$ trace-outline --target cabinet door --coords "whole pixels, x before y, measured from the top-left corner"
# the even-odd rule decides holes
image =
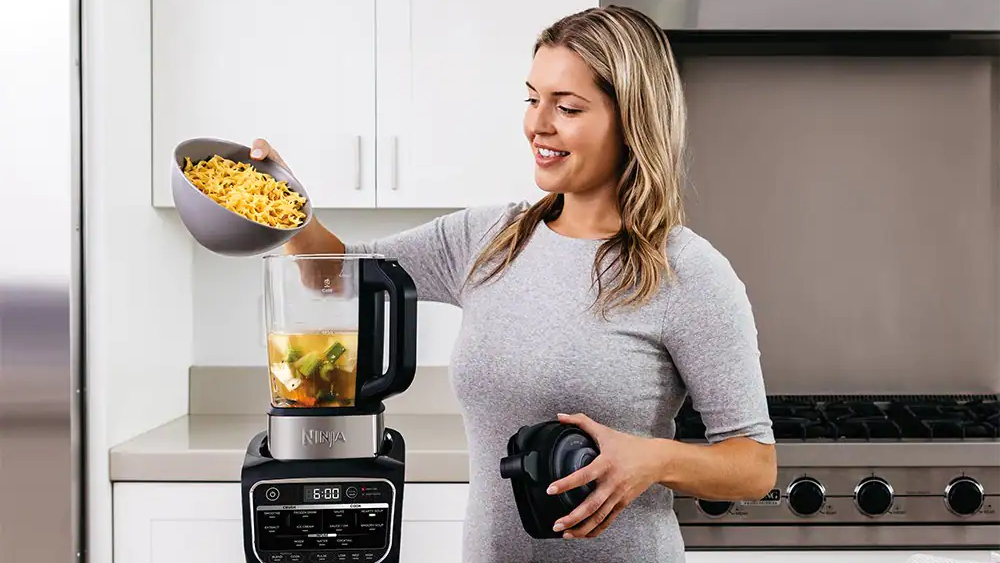
[[[263,0],[152,0],[153,41],[153,206],[173,207],[170,189],[170,169],[173,149],[178,142],[191,137],[215,137],[250,145],[255,137],[265,138],[277,149],[306,189],[316,207],[374,207],[375,80],[375,8],[372,0],[296,0],[288,3]]]
[[[402,532],[400,550],[400,563],[426,563],[432,555],[434,563],[462,563],[463,522],[438,522],[404,521],[402,525]]]
[[[460,563],[462,559],[463,525],[468,493],[468,483],[407,483],[404,494],[400,554],[400,563],[424,563],[432,553],[435,563]]]
[[[188,563],[236,563],[244,561],[240,489],[240,483],[210,484],[172,483],[115,483],[113,490],[114,514],[114,562],[119,563],[174,563],[180,561]]]
[[[534,182],[534,160],[522,128],[526,94],[525,81],[530,70],[532,48],[538,33],[561,17],[598,4],[597,0],[509,0],[502,2],[456,2],[452,0],[378,0],[377,5],[378,146],[377,201],[379,207],[456,207],[524,200],[535,201],[543,195]]]

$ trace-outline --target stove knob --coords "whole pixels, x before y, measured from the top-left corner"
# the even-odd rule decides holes
[[[734,502],[726,501],[713,501],[698,499],[696,503],[699,509],[708,516],[714,518],[720,517],[728,513]]]
[[[869,477],[861,481],[855,489],[855,504],[861,512],[869,516],[877,516],[885,514],[892,506],[894,493],[891,486],[883,479],[876,477]]]
[[[807,477],[803,477],[795,480],[788,486],[787,492],[789,507],[792,512],[800,516],[810,516],[816,514],[823,506],[825,502],[825,488],[817,480]]]
[[[959,516],[968,516],[976,513],[981,507],[985,498],[985,492],[981,484],[969,477],[959,477],[952,480],[945,489],[945,498],[947,507],[955,514]]]

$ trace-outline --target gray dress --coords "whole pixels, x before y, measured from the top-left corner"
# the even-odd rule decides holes
[[[599,538],[535,540],[523,532],[508,481],[499,476],[499,459],[506,454],[506,441],[520,426],[554,418],[556,414],[581,412],[616,430],[648,437],[673,438],[675,414],[688,393],[703,419],[710,443],[741,435],[765,443],[773,443],[759,359],[756,328],[746,290],[729,263],[710,243],[687,228],[675,229],[668,247],[669,258],[679,274],[679,285],[664,284],[652,302],[635,311],[614,311],[607,322],[586,308],[592,303],[591,267],[599,241],[563,237],[541,222],[524,250],[504,276],[490,284],[460,291],[465,275],[479,250],[525,203],[471,208],[446,215],[404,232],[363,244],[347,244],[349,252],[376,252],[397,259],[415,280],[420,299],[453,304],[463,309],[463,320],[451,360],[451,380],[463,409],[470,454],[470,492],[464,529],[463,556],[464,563],[562,562],[566,561],[684,563],[684,545],[673,509],[673,492],[656,484],[629,505]]]

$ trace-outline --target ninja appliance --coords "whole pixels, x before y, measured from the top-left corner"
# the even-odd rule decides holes
[[[256,563],[337,562],[395,563],[399,560],[406,446],[400,433],[383,425],[384,399],[407,389],[415,375],[416,289],[411,277],[395,262],[376,255],[269,255],[264,258],[265,286],[264,290],[269,382],[271,400],[267,428],[249,442],[241,474],[245,560]],[[384,372],[385,308],[389,301],[387,368]]]

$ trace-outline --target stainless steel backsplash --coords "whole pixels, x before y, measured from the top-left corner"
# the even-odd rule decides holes
[[[997,60],[984,58],[700,58],[685,60],[683,74],[690,113],[691,183],[688,194],[689,225],[723,251],[746,284],[758,325],[763,367],[769,393],[929,393],[1000,392],[998,300],[998,206],[1000,155],[1000,80]]]

